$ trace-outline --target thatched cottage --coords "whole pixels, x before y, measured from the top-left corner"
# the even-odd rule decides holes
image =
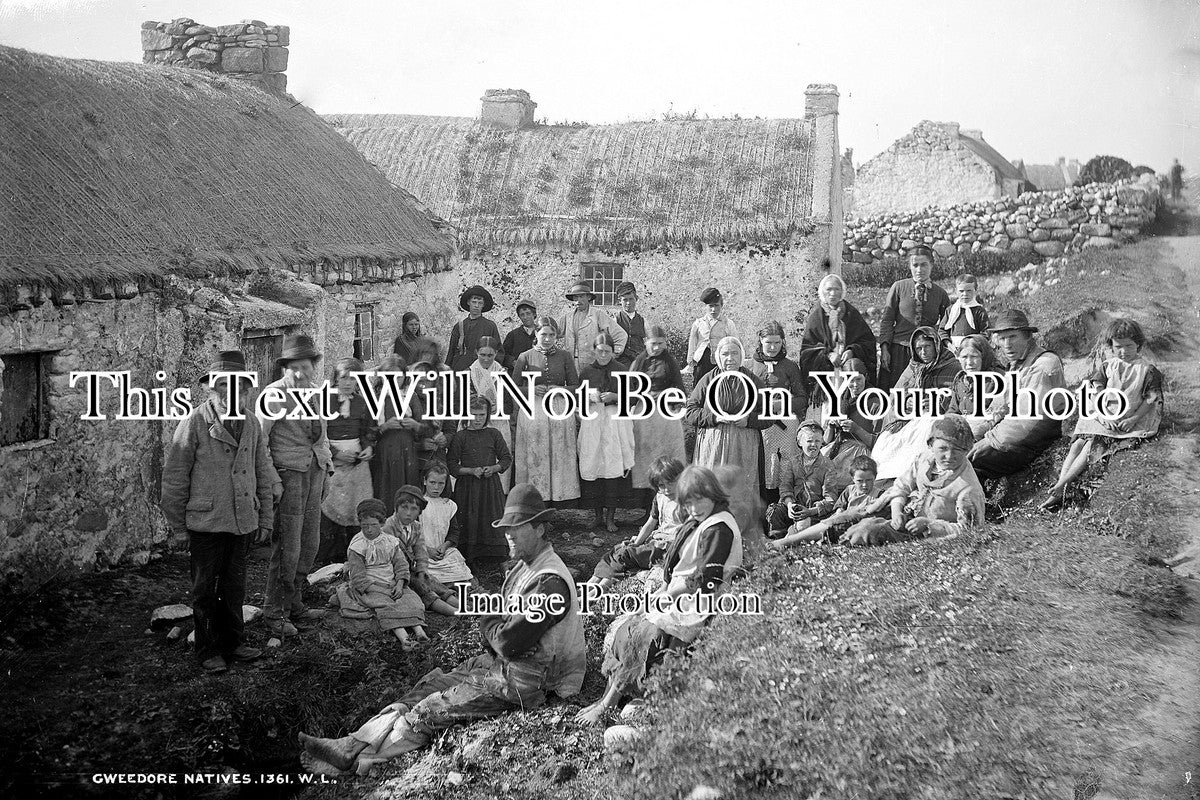
[[[1064,157],[1059,157],[1055,164],[1028,164],[1018,161],[1015,165],[1038,191],[1060,191],[1074,185],[1078,180],[1081,167],[1080,162],[1076,159],[1068,160]]]
[[[369,361],[388,349],[403,310],[412,304],[420,283],[449,268],[453,245],[436,220],[390,183],[323,120],[290,99],[220,75],[162,66],[63,59],[0,47],[0,126],[6,141],[0,152],[0,582],[33,582],[60,569],[142,559],[166,536],[157,505],[160,465],[174,422],[114,420],[115,391],[105,386],[102,421],[83,421],[84,391],[69,385],[69,372],[83,370],[129,371],[131,385],[148,389],[196,386],[216,349],[243,347],[266,382],[276,377],[273,360],[287,332],[315,334],[328,359],[355,354]]]
[[[577,280],[592,281],[602,305],[614,306],[613,290],[624,279],[638,286],[643,314],[683,335],[702,308],[696,297],[706,285],[721,287],[729,313],[749,332],[764,320],[778,319],[796,332],[828,262],[838,270],[841,256],[842,196],[837,122],[838,94],[832,85],[809,85],[803,117],[792,119],[693,119],[600,125],[535,125],[534,104],[525,91],[491,90],[484,97],[480,118],[347,114],[326,118],[396,185],[411,192],[456,227],[461,260],[454,273],[460,286],[482,283],[497,297],[493,316],[502,328],[515,322],[514,304],[525,295],[556,316],[566,306],[562,293]],[[443,336],[457,317],[456,296],[430,294],[424,307],[428,330]]]
[[[856,217],[863,218],[882,213],[898,213],[918,211],[930,206],[949,206],[1016,196],[1034,188],[1019,169],[985,140],[980,129],[961,129],[957,122],[941,123],[926,120],[860,167],[856,173],[853,194],[853,212]]]

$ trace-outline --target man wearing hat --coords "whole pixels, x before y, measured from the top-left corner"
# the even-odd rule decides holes
[[[468,316],[457,323],[451,331],[447,361],[452,370],[459,371],[468,370],[476,358],[476,352],[480,338],[484,336],[491,336],[496,342],[500,341],[499,330],[493,321],[481,315],[494,308],[493,298],[485,288],[478,284],[465,290],[460,296],[459,308],[468,312]]]
[[[910,340],[916,328],[925,326],[934,327],[951,304],[948,293],[931,280],[934,253],[926,246],[915,246],[908,254],[911,277],[896,282],[891,286],[884,302],[884,312],[880,327],[880,360],[877,387],[885,390],[890,389],[901,376],[911,360]]]
[[[707,306],[707,314],[694,321],[689,332],[688,361],[683,373],[694,373],[694,380],[698,383],[701,378],[715,367],[715,350],[718,343],[725,337],[739,338],[733,321],[723,315],[723,297],[718,289],[709,286],[700,296],[699,300]]]
[[[627,340],[626,332],[602,309],[593,305],[596,296],[588,283],[581,281],[571,286],[565,297],[573,302],[574,310],[565,312],[558,320],[560,335],[558,347],[574,358],[577,373],[582,373],[583,369],[595,363],[593,344],[595,337],[602,332],[607,332],[613,341],[614,356],[619,358],[625,351]]]
[[[520,324],[507,334],[503,341],[501,365],[511,372],[517,358],[522,354],[534,348],[536,341],[535,323],[537,314],[537,306],[531,299],[523,298],[517,302],[516,311]]]
[[[295,635],[296,629],[291,621],[307,621],[320,616],[320,612],[306,608],[302,596],[307,574],[315,561],[320,541],[321,503],[325,478],[333,469],[325,419],[287,419],[296,406],[295,390],[317,386],[316,367],[322,357],[310,336],[298,335],[286,339],[282,354],[276,361],[283,370],[283,377],[263,389],[281,389],[286,399],[281,403],[268,403],[272,409],[284,408],[283,418],[275,420],[262,415],[260,421],[272,460],[283,486],[276,523],[277,535],[274,540],[268,569],[264,615],[269,629],[278,636]]]
[[[501,591],[504,608],[514,607],[519,595],[528,609],[535,602],[544,603],[545,616],[534,623],[529,614],[517,613],[480,616],[479,627],[487,653],[465,660],[447,675],[437,668],[426,674],[405,697],[387,707],[348,737],[325,739],[299,734],[304,766],[314,773],[335,773],[353,768],[363,772],[371,765],[426,746],[438,732],[453,726],[515,710],[539,708],[552,690],[561,698],[576,694],[581,687],[586,667],[586,648],[573,577],[545,537],[547,516],[551,513],[533,484],[518,484],[509,493],[503,517],[492,524],[504,530],[516,566],[508,573]]]
[[[161,485],[161,508],[173,533],[187,536],[189,543],[193,618],[195,623],[195,651],[205,670],[216,673],[228,669],[227,660],[251,660],[259,657],[262,651],[242,643],[246,564],[250,534],[257,532],[256,543],[265,544],[271,538],[275,498],[282,492],[258,419],[245,413],[250,382],[243,377],[239,401],[243,419],[223,419],[231,377],[216,373],[248,371],[241,351],[221,351],[209,369],[210,396],[176,427],[164,464]]]
[[[981,481],[1010,475],[1028,468],[1035,458],[1055,443],[1062,435],[1062,421],[1036,414],[1034,410],[1044,410],[1044,398],[1051,390],[1065,388],[1063,365],[1058,355],[1039,346],[1032,335],[1039,329],[1030,325],[1026,313],[1015,309],[1001,312],[988,330],[997,344],[999,352],[1009,363],[1009,373],[1016,373],[1019,410],[1024,419],[1014,417],[1014,410],[1009,408],[1004,398],[995,399],[986,411],[989,421],[982,437],[969,452],[969,459]],[[1036,408],[1026,408],[1020,394],[1026,390],[1034,392],[1038,400]],[[1056,404],[1055,413],[1062,411],[1061,404]]]
[[[615,316],[615,322],[628,335],[624,351],[619,358],[615,359],[627,371],[635,358],[643,352],[646,335],[646,326],[644,317],[637,312],[636,308],[638,297],[635,286],[626,280],[617,286],[615,294],[621,309]]]

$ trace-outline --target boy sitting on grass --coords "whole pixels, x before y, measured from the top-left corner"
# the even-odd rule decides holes
[[[427,505],[424,490],[408,483],[396,492],[394,504],[395,512],[384,524],[383,530],[397,538],[411,567],[409,585],[421,600],[425,608],[447,616],[454,616],[458,609],[449,603],[455,596],[455,591],[428,575],[429,558],[419,517]],[[423,628],[418,628],[417,641],[424,642],[429,640]]]
[[[870,515],[890,507],[890,520],[872,516],[852,525],[844,535],[851,545],[869,545],[901,542],[924,537],[953,537],[984,519],[984,495],[982,487],[965,455],[975,441],[963,416],[950,414],[935,421],[928,440],[928,451],[916,460],[912,467],[899,477],[888,492],[864,509]]]
[[[878,466],[869,456],[858,456],[850,462],[851,483],[843,490],[835,504],[833,515],[807,528],[790,533],[782,538],[768,543],[768,547],[775,550],[782,550],[800,542],[818,542],[825,541],[836,544],[849,527],[867,517],[866,508],[880,497],[883,489],[874,485]]]
[[[813,420],[801,424],[797,434],[800,453],[797,458],[781,460],[779,479],[779,502],[770,514],[768,539],[776,539],[808,527],[813,519],[826,516],[834,509],[835,493],[833,489],[834,469],[829,459],[820,452],[824,441],[824,431],[821,425]]]
[[[377,619],[382,630],[392,632],[399,641],[403,650],[410,651],[415,645],[409,634],[424,636],[424,605],[408,585],[410,568],[400,543],[396,537],[384,532],[382,527],[387,515],[383,502],[368,498],[357,505],[356,512],[360,531],[351,541],[346,554],[347,583],[340,586],[330,598],[330,604],[338,606],[343,617],[354,619]]]
[[[588,582],[606,589],[614,582],[639,571],[646,570],[662,560],[681,526],[680,507],[675,498],[676,483],[685,466],[678,459],[667,456],[659,456],[647,471],[647,480],[656,492],[650,514],[637,535],[628,542],[617,545],[597,563],[594,573]]]

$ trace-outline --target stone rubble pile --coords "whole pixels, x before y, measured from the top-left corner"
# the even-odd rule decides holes
[[[1156,216],[1163,201],[1153,175],[1137,181],[1124,181],[1113,184],[1097,183],[1050,192],[1029,192],[1013,198],[956,205],[948,208],[931,207],[916,213],[879,215],[846,222],[842,261],[866,264],[902,256],[918,245],[930,246],[941,259],[982,251],[1026,253],[1052,258],[1087,247],[1112,248],[1133,240]]]
[[[267,89],[281,93],[286,91],[286,74],[290,29],[287,25],[271,26],[258,20],[243,20],[240,24],[215,26],[202,25],[189,18],[180,18],[167,22],[146,21],[142,25],[143,62],[176,65],[216,72],[263,85]]]

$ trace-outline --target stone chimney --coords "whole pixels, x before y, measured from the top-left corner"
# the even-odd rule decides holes
[[[960,129],[961,135],[983,142],[984,138],[980,129]]]
[[[189,18],[179,18],[168,22],[147,21],[142,24],[141,36],[144,62],[186,67],[223,74],[257,84],[266,90],[281,94],[286,91],[286,70],[289,52],[290,30],[288,26],[270,26],[258,20],[244,20],[238,24],[213,27],[199,24]]]
[[[805,93],[805,118],[813,118],[838,113],[839,95],[837,88],[834,84],[808,84]]]
[[[494,127],[514,130],[534,126],[534,111],[537,105],[525,90],[497,89],[488,89],[481,99],[482,103],[480,120],[482,124]]]

